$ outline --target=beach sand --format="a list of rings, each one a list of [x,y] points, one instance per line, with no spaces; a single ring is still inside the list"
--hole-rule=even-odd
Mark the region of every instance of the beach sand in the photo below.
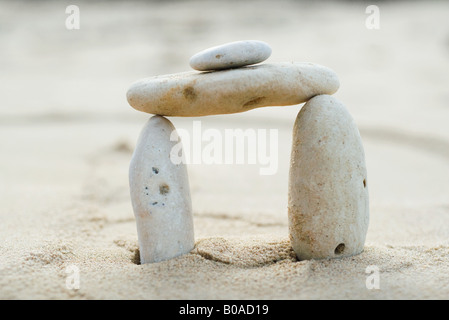
[[[447,299],[449,295],[449,41],[449,3],[441,1],[380,3],[380,30],[369,30],[365,25],[367,4],[362,2],[250,1],[244,3],[207,1],[151,2],[80,2],[80,30],[66,30],[66,3],[51,1],[0,1],[0,222],[0,299]],[[168,261],[139,265],[136,227],[129,194],[128,167],[140,130],[150,116],[132,109],[126,102],[126,90],[134,80],[155,75],[189,71],[188,61],[193,54],[208,47],[242,39],[259,39],[270,44],[274,52],[267,61],[310,61],[330,67],[339,75],[341,86],[335,96],[347,106],[359,127],[365,148],[370,196],[370,223],[364,253],[343,259],[297,261],[288,239],[287,206],[288,175],[293,123],[301,106],[263,108],[239,114],[193,118],[170,118],[176,127],[191,131],[195,121],[201,121],[202,129],[278,129],[277,170],[274,175],[260,175],[260,164],[193,164],[188,166],[193,207],[196,245],[191,253]],[[378,289],[369,289],[370,270],[378,270]],[[73,269],[79,272],[79,289],[70,288]]]

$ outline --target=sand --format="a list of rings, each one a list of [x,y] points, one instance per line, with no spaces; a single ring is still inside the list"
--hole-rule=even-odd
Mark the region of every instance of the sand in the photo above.
[[[0,299],[447,299],[449,295],[449,144],[449,38],[448,3],[441,1],[380,3],[380,30],[368,30],[365,26],[367,3],[357,2],[248,1],[243,4],[208,1],[152,2],[78,2],[81,14],[80,30],[65,29],[65,4],[54,1],[0,1],[0,8],[0,212]],[[258,39],[268,42],[274,51],[268,61],[310,61],[332,68],[339,75],[341,86],[335,96],[346,105],[358,124],[365,147],[370,195],[370,223],[364,252],[357,256],[335,260],[297,261],[290,246],[287,221],[287,181],[293,123],[301,106],[264,108],[240,114],[188,119],[170,118],[177,128],[192,130],[193,121],[201,120],[202,129],[279,129],[278,169],[275,175],[259,175],[259,165],[217,165],[197,164],[188,166],[194,214],[196,246],[190,254],[156,264],[138,265],[137,233],[128,188],[128,165],[140,131],[149,116],[131,108],[126,101],[126,90],[134,80],[154,75],[188,71],[190,55],[211,46],[240,39]],[[378,272],[378,289],[369,289],[366,284],[373,274],[365,272],[374,266]],[[70,288],[73,267],[79,270],[79,289]]]

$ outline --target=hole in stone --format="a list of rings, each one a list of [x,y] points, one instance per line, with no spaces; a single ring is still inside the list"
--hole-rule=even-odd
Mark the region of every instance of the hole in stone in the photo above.
[[[366,179],[364,179],[363,182],[364,188],[366,188]]]
[[[344,243],[340,243],[335,249],[334,253],[337,255],[339,255],[343,253],[345,249],[345,245]]]
[[[169,187],[167,184],[161,184],[159,187],[160,194],[164,195],[168,193],[170,188]]]
[[[141,264],[140,259],[140,253],[139,249],[136,249],[134,252],[134,254],[131,260],[134,264],[139,265]]]
[[[159,172],[159,169],[155,167],[152,167],[152,171],[156,174],[160,173]]]

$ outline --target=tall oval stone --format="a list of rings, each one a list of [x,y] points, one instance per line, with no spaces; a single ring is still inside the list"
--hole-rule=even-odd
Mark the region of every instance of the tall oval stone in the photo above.
[[[178,152],[180,143],[174,127],[169,120],[161,116],[154,116],[148,120],[141,133],[130,164],[129,173],[129,178],[131,199],[136,220],[141,263],[160,262],[190,252],[194,246],[193,219],[188,176],[185,164],[179,161],[171,161],[170,154],[175,145]],[[171,132],[176,139],[170,140]]]
[[[299,260],[343,257],[358,254],[363,251],[369,220],[369,200],[364,150],[359,132],[351,116],[343,104],[330,95],[319,95],[308,101],[300,111],[294,125],[289,181],[288,210],[290,239],[294,250]]]

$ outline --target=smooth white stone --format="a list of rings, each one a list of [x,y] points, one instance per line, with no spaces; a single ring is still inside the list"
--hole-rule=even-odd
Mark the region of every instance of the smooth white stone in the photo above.
[[[244,41],[237,41],[206,49],[192,56],[190,60],[190,65],[194,70],[205,71],[218,70],[241,67],[243,66],[255,64],[264,61],[270,57],[272,51],[270,46],[264,42],[256,40],[248,40]]]
[[[282,106],[300,104],[319,94],[332,94],[336,92],[339,86],[339,81],[335,72],[328,68],[317,64],[307,63],[286,62],[282,63],[265,64],[213,72],[190,72],[146,78],[132,84],[127,93],[128,102],[134,108],[143,112],[168,116],[201,116],[244,112],[255,108],[267,106]]]
[[[358,254],[363,251],[369,220],[369,199],[364,150],[358,129],[346,107],[332,96],[322,95],[313,98],[304,105],[298,115],[294,126],[289,181],[288,213],[289,219],[289,229],[292,246],[299,260],[342,257]]]
[[[141,133],[130,164],[129,173],[130,193],[137,226],[141,264],[162,261],[190,252],[194,246],[194,240],[193,219],[188,176],[185,164],[174,164],[170,159],[170,153],[174,145],[181,143],[177,141],[170,141],[170,136],[175,129],[169,120],[161,116],[154,116],[148,120]]]

